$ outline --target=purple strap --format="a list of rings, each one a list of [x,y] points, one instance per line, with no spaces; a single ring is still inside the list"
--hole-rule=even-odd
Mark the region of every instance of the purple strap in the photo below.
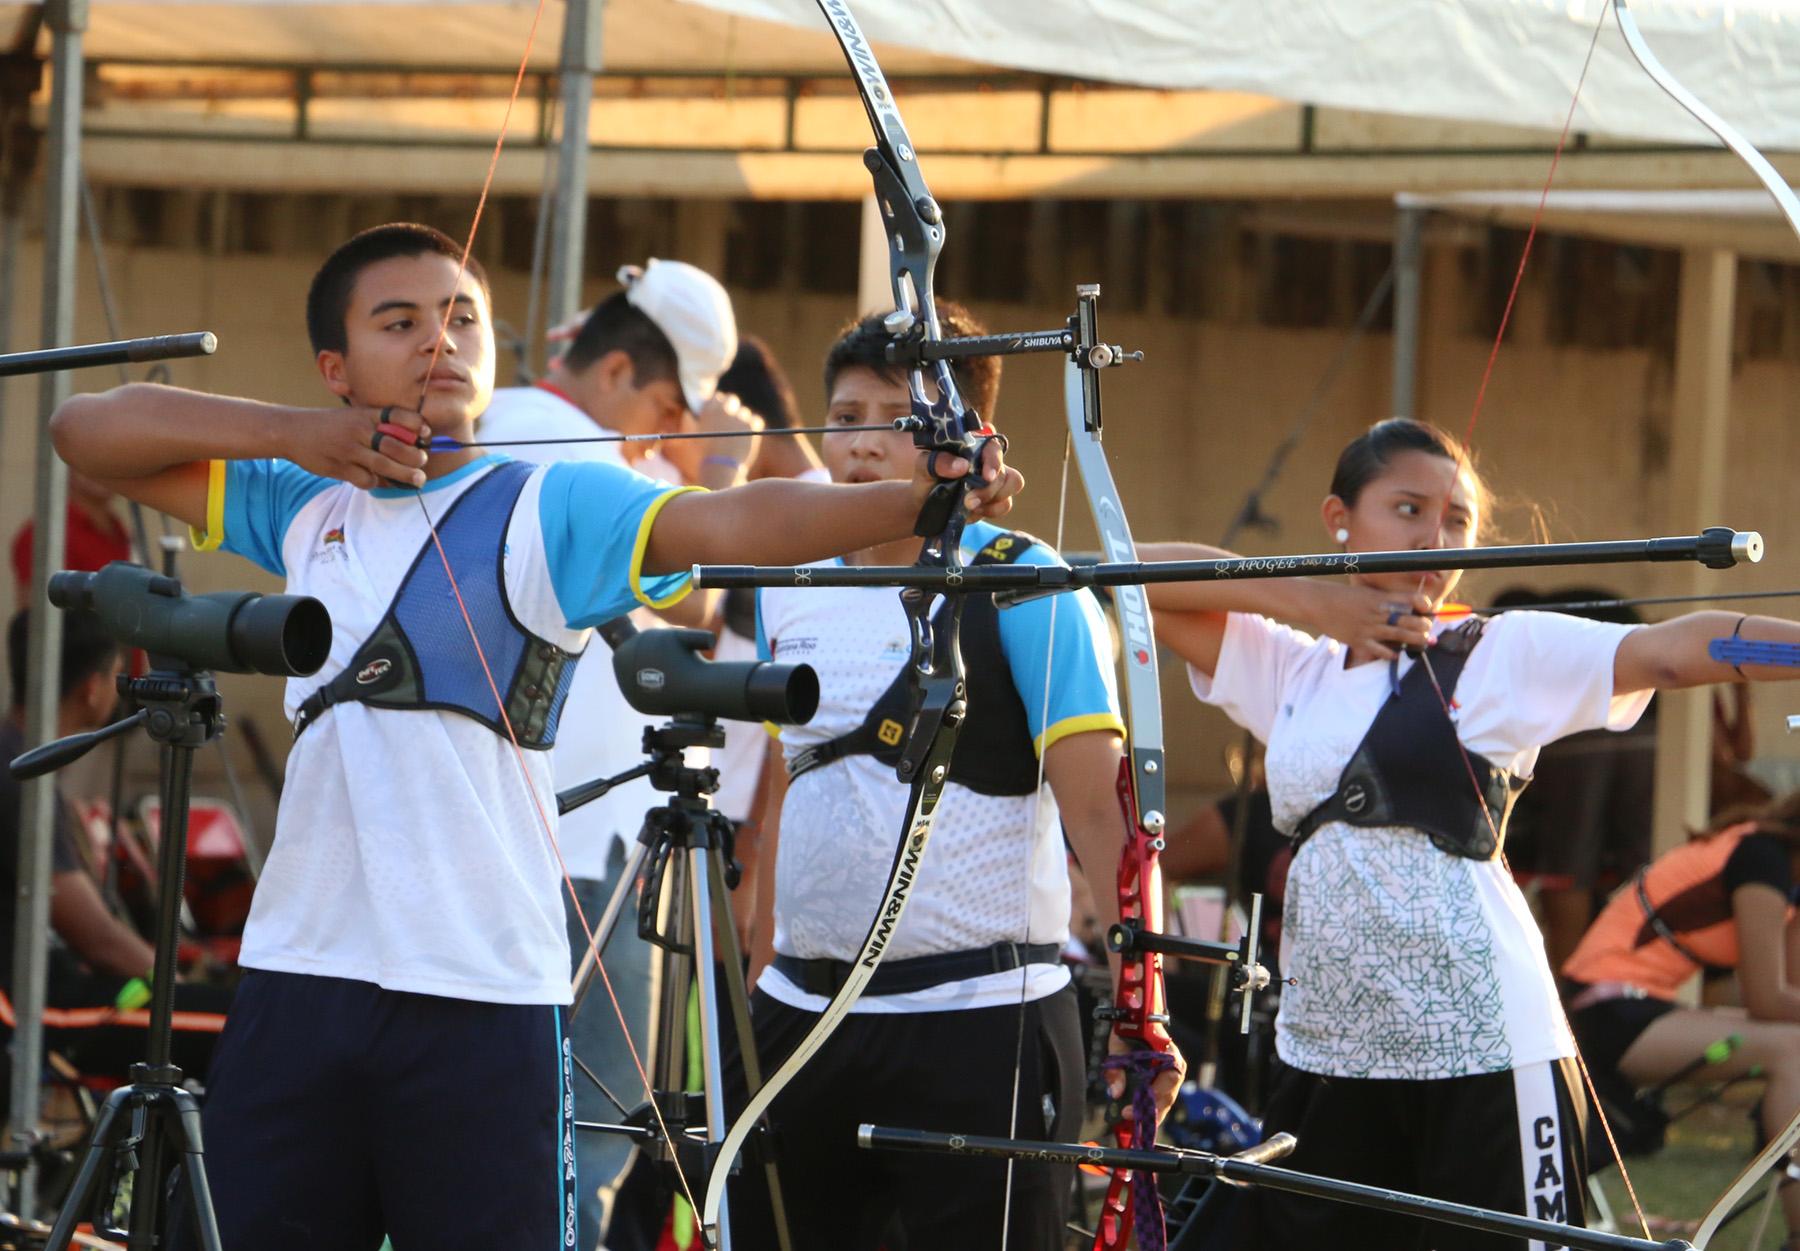
[[[1174,1057],[1160,1051],[1141,1050],[1109,1055],[1102,1068],[1125,1070],[1134,1088],[1131,1095],[1133,1119],[1131,1148],[1141,1150],[1154,1149],[1156,1133],[1156,1109],[1152,1083],[1156,1075],[1175,1067]],[[1133,1197],[1135,1233],[1140,1251],[1166,1251],[1167,1241],[1163,1205],[1155,1174],[1140,1169],[1133,1172],[1131,1183]]]

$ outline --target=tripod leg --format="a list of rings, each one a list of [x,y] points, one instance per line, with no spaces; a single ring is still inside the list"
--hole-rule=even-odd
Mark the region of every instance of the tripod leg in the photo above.
[[[66,1251],[84,1211],[94,1198],[93,1192],[106,1154],[110,1149],[115,1126],[133,1096],[129,1087],[122,1087],[109,1096],[100,1109],[83,1161],[59,1212],[46,1245],[46,1251]]]
[[[685,927],[691,931],[692,975],[696,982],[702,1086],[709,1142],[720,1143],[729,1128],[724,1101],[713,936],[713,897],[715,883],[709,870],[708,848],[690,845],[686,862],[689,912]],[[717,1245],[721,1251],[730,1251],[732,1244],[729,1204],[720,1212]]]
[[[718,967],[723,969],[727,997],[739,1046],[740,1059],[744,1069],[747,1096],[753,1097],[764,1084],[748,1007],[748,992],[729,892],[725,886],[722,849],[716,844],[708,849],[706,864],[713,903],[713,929],[719,943]],[[765,1152],[764,1169],[770,1200],[770,1209],[780,1251],[793,1251],[778,1168],[772,1152]]]
[[[167,1122],[170,1132],[177,1140],[182,1159],[184,1183],[187,1189],[194,1231],[200,1251],[222,1251],[221,1237],[204,1165],[200,1108],[189,1091],[177,1088],[171,1095],[172,1107]]]
[[[573,978],[573,999],[566,1019],[572,1021],[579,1012],[596,976],[600,956],[605,952],[622,913],[636,887],[648,849],[644,843],[638,842],[633,845],[601,917],[593,924],[594,942],[583,955]]]

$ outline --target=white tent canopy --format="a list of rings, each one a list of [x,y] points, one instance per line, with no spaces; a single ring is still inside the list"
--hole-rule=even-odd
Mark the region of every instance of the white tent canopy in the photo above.
[[[853,9],[871,40],[938,51],[1012,68],[1171,89],[1230,89],[1343,108],[1560,130],[1593,33],[1609,0],[1084,0],[854,0]],[[1676,78],[1760,146],[1800,149],[1800,6],[1795,0],[1637,0],[1629,6],[1647,41]],[[1580,98],[1574,127],[1622,139],[1711,144],[1711,137],[1660,91],[1635,64],[1609,14]],[[722,12],[820,29],[824,20],[812,0],[693,0]]]
[[[1239,91],[1337,108],[1553,130],[1561,127],[1594,30],[1608,0],[1068,0],[851,0],[890,75],[965,71],[981,65],[1158,88]],[[162,0],[93,0],[86,52],[96,58],[332,64],[426,64],[510,68],[525,45],[537,0],[364,0],[360,3],[267,0],[197,3]],[[1634,0],[1630,7],[1651,46],[1676,77],[1761,147],[1800,148],[1800,0]],[[842,62],[814,0],[594,0],[603,7],[605,65],[618,72],[832,72]],[[1713,140],[1655,86],[1630,57],[1609,15],[1575,115],[1575,128],[1625,140],[1710,144]],[[546,3],[532,59],[540,69],[555,65],[564,11],[560,0]],[[17,26],[35,5],[0,3],[0,31]]]

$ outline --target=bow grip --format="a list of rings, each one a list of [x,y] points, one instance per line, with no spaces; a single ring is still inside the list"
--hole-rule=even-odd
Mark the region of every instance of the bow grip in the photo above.
[[[936,482],[924,501],[914,528],[917,537],[928,538],[944,533],[968,489],[981,483],[977,475],[987,444],[997,440],[1005,450],[1006,438],[984,425],[976,432],[966,436],[960,445],[926,444],[924,448],[928,455],[927,468]],[[940,455],[956,456],[968,463],[971,471],[955,478],[946,478],[936,473],[936,458]]]

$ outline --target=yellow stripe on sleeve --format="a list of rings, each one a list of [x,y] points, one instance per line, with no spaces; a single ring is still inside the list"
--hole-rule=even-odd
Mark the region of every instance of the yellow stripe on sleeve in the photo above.
[[[641,586],[642,564],[647,552],[649,537],[655,520],[664,506],[678,495],[705,490],[699,487],[679,487],[666,492],[653,501],[642,517],[635,541],[630,564],[630,588],[635,598],[652,609],[661,610],[681,601],[692,591],[691,579],[685,577],[675,591],[660,600],[648,596]]]
[[[1039,756],[1064,738],[1083,733],[1102,731],[1125,735],[1125,727],[1118,715],[1109,712],[1072,717],[1056,722],[1034,741],[1034,746]]]
[[[195,551],[213,551],[220,547],[224,538],[224,518],[227,462],[223,460],[211,460],[208,465],[208,480],[204,531],[189,526],[190,541]]]

